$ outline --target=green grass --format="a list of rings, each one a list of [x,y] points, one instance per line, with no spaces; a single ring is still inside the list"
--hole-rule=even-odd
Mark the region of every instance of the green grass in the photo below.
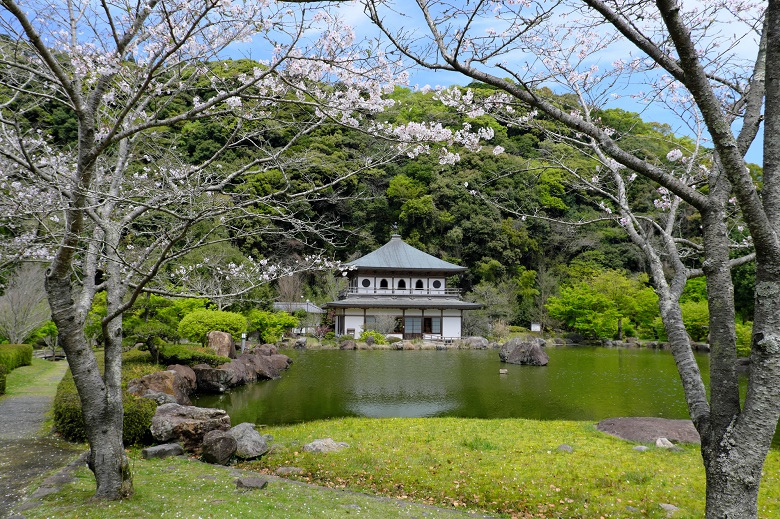
[[[704,476],[698,446],[683,446],[683,453],[654,448],[644,453],[633,451],[635,444],[610,437],[595,430],[592,424],[581,422],[514,420],[483,420],[444,418],[410,419],[366,419],[353,418],[266,429],[282,447],[260,461],[245,466],[269,472],[280,466],[293,465],[306,470],[300,479],[331,487],[344,488],[427,503],[450,508],[466,509],[513,517],[564,517],[568,518],[633,517],[667,517],[659,505],[666,502],[682,509],[674,517],[702,518],[704,502]],[[760,503],[761,515],[780,508],[780,452],[771,451],[765,467]],[[322,436],[349,443],[350,449],[324,455],[302,452],[302,445]],[[569,453],[555,450],[562,442],[571,445],[575,451]]]
[[[141,460],[135,451],[132,455],[135,495],[123,501],[104,503],[90,503],[89,499],[94,493],[94,479],[86,468],[76,471],[76,482],[67,485],[63,492],[45,497],[43,505],[23,512],[28,519],[55,517],[59,519],[72,518],[88,519],[123,518],[143,519],[186,518],[218,518],[251,517],[297,519],[358,517],[373,519],[425,517],[429,519],[453,518],[449,511],[439,511],[417,505],[373,498],[357,494],[312,487],[283,480],[271,481],[264,490],[238,491],[235,484],[237,477],[233,470],[185,459]]]
[[[52,362],[36,358],[32,358],[32,365],[19,367],[8,374],[6,390],[6,394],[3,398],[10,396],[26,395],[43,396],[55,396],[57,384],[64,374],[68,366],[66,361]]]

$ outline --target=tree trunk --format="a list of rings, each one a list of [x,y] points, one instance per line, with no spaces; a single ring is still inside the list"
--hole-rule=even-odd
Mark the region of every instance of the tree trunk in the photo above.
[[[744,449],[724,441],[710,449],[702,447],[702,453],[705,465],[706,483],[706,519],[757,519],[757,502],[762,469],[766,451],[761,452]],[[743,444],[751,443],[744,438],[739,438]]]
[[[80,399],[87,437],[90,447],[89,466],[96,478],[96,499],[120,499],[128,496],[133,491],[129,467],[122,440],[123,409],[122,404],[121,385],[107,385],[101,375],[96,358],[84,335],[84,315],[74,303],[70,275],[58,276],[50,271],[47,275],[46,282],[53,320],[59,330],[59,341],[66,355]],[[106,370],[109,370],[109,352],[107,348]]]

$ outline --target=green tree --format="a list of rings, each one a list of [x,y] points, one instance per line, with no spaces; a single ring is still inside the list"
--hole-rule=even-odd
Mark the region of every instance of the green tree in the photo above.
[[[279,341],[285,331],[298,326],[299,322],[297,318],[283,311],[273,312],[255,309],[248,312],[248,316],[249,326],[248,330],[250,333],[257,332],[263,342],[272,343]]]
[[[232,312],[213,310],[197,310],[184,316],[178,326],[178,333],[182,336],[205,345],[207,338],[207,334],[212,331],[221,331],[229,333],[233,336],[234,340],[240,340],[241,334],[247,331],[247,320],[243,315]]]
[[[632,279],[617,271],[611,270],[600,271],[580,282],[561,288],[560,295],[549,298],[546,307],[551,318],[559,320],[568,328],[590,338],[619,338],[624,319],[629,322],[631,328],[651,328],[654,319],[658,314],[657,297],[652,289],[646,284],[647,277]]]

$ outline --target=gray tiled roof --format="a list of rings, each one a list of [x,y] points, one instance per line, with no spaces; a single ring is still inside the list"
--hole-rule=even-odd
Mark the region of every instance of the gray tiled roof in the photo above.
[[[391,240],[381,247],[370,253],[346,264],[360,268],[415,270],[445,271],[453,273],[467,271],[466,267],[459,266],[442,260],[413,247],[405,243],[399,235],[392,235]]]
[[[278,311],[280,310],[292,313],[298,310],[303,310],[309,313],[322,314],[326,312],[323,309],[313,303],[307,302],[303,303],[291,302],[274,302],[273,305],[274,310]]]

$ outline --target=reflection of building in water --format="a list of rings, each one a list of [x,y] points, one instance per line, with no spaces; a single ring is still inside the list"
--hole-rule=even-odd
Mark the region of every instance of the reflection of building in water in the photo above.
[[[371,361],[371,369],[349,369],[344,375],[342,382],[344,389],[346,407],[353,413],[361,416],[378,417],[422,417],[447,415],[459,407],[463,382],[457,373],[462,366],[458,357],[435,351],[395,352],[357,352],[349,357],[357,361],[355,368],[362,363],[361,358],[370,355]],[[432,355],[436,353],[435,369],[430,361]]]
[[[353,267],[348,273],[350,286],[340,295],[338,300],[325,304],[326,308],[334,309],[337,335],[351,335],[357,338],[364,330],[373,329],[387,335],[393,335],[407,339],[457,339],[461,337],[463,310],[479,309],[482,305],[463,301],[457,288],[447,286],[447,278],[466,271],[465,267],[446,262],[406,244],[399,235],[393,235],[390,241],[374,251],[346,265]]]

